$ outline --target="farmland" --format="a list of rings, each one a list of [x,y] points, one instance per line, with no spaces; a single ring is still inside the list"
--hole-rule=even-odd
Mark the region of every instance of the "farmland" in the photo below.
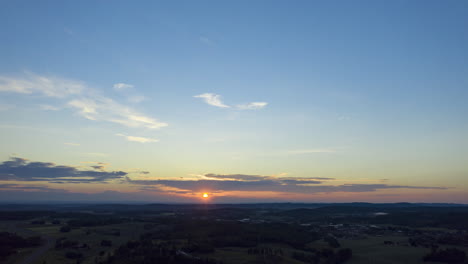
[[[43,211],[12,210],[5,206],[0,223],[0,232],[26,238],[40,239],[41,243],[13,249],[12,253],[2,259],[2,263],[41,264],[81,263],[85,264],[112,263],[213,263],[217,264],[252,263],[348,263],[352,264],[369,263],[445,263],[437,260],[447,250],[459,258],[468,253],[468,232],[460,222],[451,220],[468,217],[468,208],[413,207],[357,206],[351,205],[296,208],[301,205],[273,205],[269,208],[252,205],[216,205],[202,207],[185,205],[145,205],[128,207],[121,205],[90,206],[86,205],[73,207],[49,206]],[[406,219],[406,225],[401,225],[402,216],[419,212],[430,216],[422,222],[417,219],[410,221]],[[375,216],[374,211],[388,211],[389,215]],[[450,263],[464,263],[465,257],[459,261]],[[432,252],[432,259],[426,257]]]

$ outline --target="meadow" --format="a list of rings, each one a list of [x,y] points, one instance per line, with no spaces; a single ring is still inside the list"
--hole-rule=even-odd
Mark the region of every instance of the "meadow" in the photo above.
[[[369,216],[369,208],[362,210],[362,214],[357,216],[355,210],[347,217],[345,210],[325,208],[321,210],[312,209],[302,210],[285,208],[234,208],[231,204],[231,208],[201,208],[180,207],[135,211],[129,211],[117,206],[112,210],[108,206],[103,210],[86,210],[64,211],[60,209],[22,215],[15,211],[9,211],[9,216],[4,218],[21,218],[16,220],[6,219],[0,220],[0,232],[11,232],[25,237],[38,236],[43,240],[43,252],[37,252],[37,247],[22,248],[2,262],[8,264],[44,264],[81,263],[85,264],[136,263],[207,263],[223,264],[288,263],[330,263],[348,263],[352,264],[371,263],[389,264],[394,263],[442,263],[422,260],[431,252],[452,248],[468,254],[468,230],[453,228],[442,222],[434,226],[422,225],[416,221],[407,226],[390,223],[372,224],[383,220]],[[434,212],[433,219],[439,219],[440,215]],[[399,214],[395,213],[397,222],[401,220]],[[343,224],[347,218],[350,223]]]

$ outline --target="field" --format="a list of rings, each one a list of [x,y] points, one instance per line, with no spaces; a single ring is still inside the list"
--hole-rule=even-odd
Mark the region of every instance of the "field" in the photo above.
[[[393,218],[386,216],[384,225],[382,219],[367,216],[370,209],[365,207],[361,216],[356,214],[357,210],[348,208],[298,209],[265,209],[262,204],[261,209],[249,208],[192,208],[185,206],[180,210],[156,209],[129,212],[118,207],[106,206],[105,210],[55,211],[20,213],[9,211],[0,222],[0,231],[16,234],[23,237],[42,237],[42,246],[19,248],[16,253],[2,262],[6,264],[61,264],[65,263],[100,264],[166,263],[227,264],[254,264],[258,263],[287,264],[313,263],[318,264],[337,264],[341,263],[358,264],[371,263],[384,264],[397,263],[434,264],[442,262],[424,262],[422,258],[431,252],[439,252],[451,248],[468,256],[468,233],[461,223],[452,221],[451,217],[458,219],[465,216],[464,210],[459,215],[450,210],[435,209],[424,222],[433,221],[438,224],[423,225],[416,219],[407,226],[395,224],[404,219],[396,209]],[[21,220],[7,220],[12,218],[26,218]],[[439,219],[448,219],[446,224]],[[402,208],[402,215],[408,211]],[[340,224],[330,224],[331,220]]]
[[[427,254],[430,250],[426,248],[397,245],[384,245],[383,241],[389,241],[400,242],[404,244],[408,242],[408,237],[402,236],[388,236],[384,237],[369,237],[365,239],[351,240],[341,240],[342,246],[349,247],[353,250],[353,257],[349,262],[350,264],[373,263],[380,263],[384,264],[397,263],[429,263],[427,262],[423,262],[421,256]]]
[[[78,249],[85,256],[82,263],[95,263],[96,257],[99,261],[105,257],[118,247],[128,241],[137,239],[144,232],[143,223],[127,223],[94,227],[86,228],[74,228],[69,232],[66,233],[60,232],[60,225],[54,225],[50,224],[42,225],[33,225],[28,222],[18,222],[14,224],[10,222],[4,222],[0,224],[0,231],[10,232],[13,230],[18,233],[26,236],[37,235],[49,238],[54,242],[60,238],[66,238],[67,240],[76,241],[80,244],[86,244],[90,248]],[[63,249],[56,249],[53,247],[31,264],[38,263],[59,264],[71,261],[65,257]],[[28,248],[21,251],[21,253],[8,260],[7,264],[17,263],[35,249]],[[112,246],[101,246],[101,240],[108,240],[112,241]],[[112,235],[117,229],[121,235]],[[16,225],[15,229],[11,228]]]

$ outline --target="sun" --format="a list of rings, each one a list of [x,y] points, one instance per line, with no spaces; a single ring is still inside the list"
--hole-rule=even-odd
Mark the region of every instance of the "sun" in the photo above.
[[[208,198],[209,197],[208,193],[203,193],[202,197],[204,198]]]

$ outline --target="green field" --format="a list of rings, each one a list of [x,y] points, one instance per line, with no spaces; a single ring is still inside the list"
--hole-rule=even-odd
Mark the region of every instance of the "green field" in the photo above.
[[[248,249],[239,247],[226,247],[224,248],[217,248],[214,253],[206,254],[198,254],[195,256],[214,258],[222,261],[226,264],[248,264],[263,263],[263,257],[259,255],[252,255],[248,254]],[[282,259],[272,258],[267,258],[265,261],[268,263],[273,263],[284,264],[288,263],[295,264],[299,264],[304,263],[290,257],[293,251],[298,251],[285,244],[258,244],[259,247],[279,248],[283,250],[284,254]]]
[[[65,252],[72,251],[78,251],[84,255],[83,264],[92,264],[104,259],[107,255],[112,253],[116,248],[130,240],[137,240],[145,231],[143,223],[131,222],[104,226],[75,228],[66,233],[60,232],[60,225],[33,225],[25,222],[17,224],[15,230],[24,235],[30,235],[34,234],[51,237],[53,241],[64,236],[68,240],[77,241],[81,244],[87,244],[90,248],[70,249],[49,249],[36,263],[59,264],[73,262],[65,257]],[[431,250],[420,247],[413,247],[406,245],[408,238],[404,236],[370,236],[364,239],[339,239],[342,248],[351,248],[353,252],[353,258],[346,263],[354,264],[375,263],[387,264],[396,263],[430,263],[422,261],[422,257]],[[292,252],[302,252],[284,244],[260,244],[259,247],[281,248],[284,253],[282,258],[263,259],[262,255],[251,255],[247,253],[247,248],[235,247],[216,248],[213,253],[205,254],[194,254],[194,256],[205,258],[214,258],[222,261],[227,264],[250,264],[267,262],[280,264],[293,263],[299,264],[303,262],[291,258]],[[12,264],[16,263],[33,250],[25,249],[19,254],[9,259],[5,264]],[[322,239],[308,244],[308,247],[317,249],[326,248],[327,244]],[[0,230],[5,231],[11,230],[12,224],[4,221],[0,226]],[[112,240],[112,246],[101,246],[101,240]],[[400,245],[383,245],[386,240],[402,243]],[[117,230],[121,233],[117,236],[111,233]],[[185,242],[180,240],[178,244],[182,244]]]
[[[5,235],[2,241],[3,245],[13,245],[14,239],[22,243],[15,242],[18,254],[11,256],[5,264],[18,264],[25,260],[27,264],[73,264],[77,263],[90,264],[103,263],[122,264],[148,262],[177,263],[181,262],[201,264],[253,264],[257,263],[286,264],[315,263],[319,264],[336,263],[362,264],[367,263],[387,264],[394,263],[423,264],[423,257],[430,253],[431,249],[422,247],[431,245],[438,241],[445,244],[439,244],[439,253],[454,247],[468,252],[468,236],[457,226],[461,226],[449,217],[460,217],[449,209],[440,214],[433,212],[432,220],[449,218],[446,225],[411,226],[418,223],[413,223],[409,226],[390,224],[371,225],[360,221],[370,221],[375,219],[350,218],[350,223],[337,226],[328,224],[330,220],[318,218],[313,224],[304,225],[300,222],[291,220],[290,215],[300,218],[309,219],[316,216],[308,210],[281,211],[282,217],[277,222],[263,221],[240,221],[235,219],[244,219],[246,215],[251,215],[251,219],[262,218],[259,212],[252,210],[227,209],[219,210],[196,210],[173,213],[164,211],[143,211],[136,214],[126,212],[108,213],[106,209],[103,213],[97,214],[87,211],[53,213],[15,212],[4,218],[25,217],[20,220],[14,221],[8,220],[0,221],[0,230],[18,234],[23,237],[39,236],[47,243],[37,246],[38,242],[28,244],[13,235]],[[407,218],[398,215],[385,221],[392,222]],[[344,209],[330,208],[332,215]],[[463,252],[452,250],[450,254],[460,256]],[[269,219],[270,214],[262,209],[265,219]],[[392,241],[391,245],[386,245],[383,241]],[[417,247],[410,246],[409,238]],[[274,209],[272,214],[279,214]]]
[[[49,235],[55,239],[65,237],[69,240],[78,241],[82,244],[86,244],[90,247],[76,250],[72,249],[50,249],[41,259],[38,263],[43,263],[44,261],[48,264],[59,264],[69,262],[71,261],[63,255],[68,251],[78,251],[84,255],[84,264],[91,263],[95,263],[95,259],[101,259],[108,254],[112,253],[117,247],[131,240],[137,239],[144,232],[143,223],[126,223],[121,224],[93,227],[84,227],[73,229],[69,232],[65,233],[60,232],[58,226],[32,227],[30,229],[43,234]],[[112,241],[112,246],[101,246],[101,240],[108,240]],[[118,236],[109,234],[114,230],[120,230],[120,235]],[[99,256],[101,251],[105,252],[103,256]]]
[[[57,249],[53,248],[47,251],[37,262],[39,264],[45,263],[50,264],[59,264],[73,262],[69,259],[65,258],[65,252],[72,251],[79,251],[85,256],[83,263],[95,263],[95,258],[101,251],[105,252],[104,256],[112,252],[119,246],[130,240],[137,239],[145,231],[142,223],[129,223],[92,227],[84,227],[73,229],[69,232],[64,233],[60,231],[61,225],[54,225],[50,224],[40,225],[33,225],[28,222],[16,222],[15,224],[8,222],[0,222],[0,231],[15,232],[24,236],[31,236],[36,235],[49,237],[54,241],[59,238],[64,237],[69,240],[77,241],[81,244],[87,244],[90,248],[78,249]],[[15,264],[34,250],[29,248],[21,250],[21,253],[9,258],[6,264]],[[100,245],[102,240],[112,240],[112,246],[108,247]],[[109,234],[116,230],[121,231],[119,236]]]
[[[351,248],[353,251],[353,258],[348,263],[352,264],[371,263],[380,263],[384,264],[397,263],[429,263],[422,261],[422,257],[429,252],[429,249],[417,247],[394,245],[384,245],[383,241],[389,240],[390,241],[406,243],[408,239],[407,237],[390,237],[369,237],[365,239],[353,240],[341,240],[342,246]]]

